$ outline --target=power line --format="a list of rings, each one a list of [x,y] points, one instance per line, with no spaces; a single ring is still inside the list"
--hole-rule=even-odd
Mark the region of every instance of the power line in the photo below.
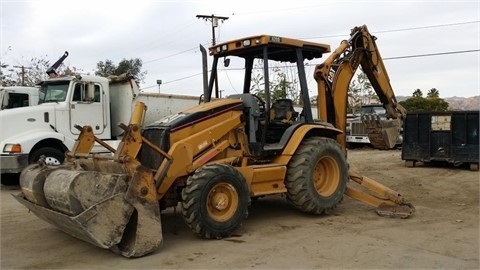
[[[413,55],[405,56],[391,57],[387,58],[383,58],[383,60],[390,60],[401,59],[412,58],[421,57],[436,56],[440,55],[457,54],[464,53],[479,52],[480,50],[480,49],[476,49],[472,50],[454,51],[448,52],[444,52],[427,54]]]
[[[176,56],[180,54],[186,53],[187,52],[192,51],[198,49],[195,47],[193,48],[191,48],[174,54],[150,60],[143,62],[143,64],[147,64],[153,62],[166,59],[171,57]]]
[[[470,21],[453,23],[443,24],[433,25],[414,27],[405,28],[375,31],[371,31],[372,34],[379,33],[385,33],[396,32],[407,31],[423,29],[446,27],[460,25],[471,24],[476,23],[480,23],[480,20],[475,20],[477,21]],[[311,39],[326,38],[339,37],[343,37],[348,35],[346,34],[338,34],[334,35],[328,35],[315,37],[311,37],[301,38],[302,39],[307,39],[305,40]]]
[[[453,26],[458,25],[462,25],[476,23],[480,23],[480,21],[476,20],[478,21],[472,21],[460,22],[444,24],[424,26],[406,28],[394,29],[379,31],[373,31],[370,33],[384,33],[395,32],[408,31],[422,29],[433,28]],[[193,51],[197,49],[197,47],[193,47],[177,53],[176,53],[162,57],[142,62],[144,63],[142,64],[147,64],[153,62],[167,59],[177,55],[191,51]],[[304,39],[306,40],[311,39],[326,38],[337,37],[341,37],[348,36],[345,34],[340,34],[336,35],[330,35],[315,37],[305,38],[301,38],[299,39]],[[199,16],[205,16],[207,15],[196,15]],[[229,18],[227,17],[220,17],[223,18]],[[209,43],[204,43],[204,45],[205,45]],[[206,16],[209,17],[210,18],[211,16]]]
[[[478,52],[480,51],[480,49],[474,49],[470,50],[453,51],[447,52],[441,52],[428,54],[410,55],[403,56],[387,57],[381,59],[385,60],[383,61],[388,60],[405,59],[410,58],[427,57],[444,55],[457,54],[467,53]],[[166,84],[184,80],[190,78],[204,74],[202,73],[198,73],[192,75],[180,78],[170,81],[169,81],[162,84]],[[142,88],[142,90],[151,88],[156,87],[158,86],[156,85],[146,87]],[[227,70],[242,70],[245,68],[230,68]],[[293,65],[289,67],[296,67]]]

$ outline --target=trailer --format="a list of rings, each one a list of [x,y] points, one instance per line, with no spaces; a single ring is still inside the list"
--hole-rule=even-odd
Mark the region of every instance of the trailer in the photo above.
[[[402,159],[407,167],[414,167],[417,162],[429,163],[430,162],[441,161],[459,165],[465,163],[469,164],[471,170],[478,171],[479,165],[479,111],[449,111],[447,112],[426,112],[408,113],[404,122],[402,154]]]

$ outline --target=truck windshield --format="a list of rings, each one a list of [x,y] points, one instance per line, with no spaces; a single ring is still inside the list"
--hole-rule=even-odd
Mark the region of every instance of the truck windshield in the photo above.
[[[58,102],[65,101],[66,99],[67,94],[70,82],[71,81],[62,81],[60,82],[49,82],[42,85],[39,91],[39,104],[43,103],[54,102]]]
[[[384,106],[366,106],[362,107],[362,114],[373,114],[382,115],[386,114],[386,112],[385,108],[382,107]]]

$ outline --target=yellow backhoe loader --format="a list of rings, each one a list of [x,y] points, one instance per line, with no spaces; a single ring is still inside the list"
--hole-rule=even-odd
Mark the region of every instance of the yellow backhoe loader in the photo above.
[[[104,145],[113,152],[111,156],[90,154],[94,143],[105,144],[94,136],[90,126],[77,127],[81,132],[72,151],[66,153],[66,161],[59,167],[46,166],[42,161],[25,169],[20,176],[21,192],[15,197],[36,215],[71,235],[127,257],[139,257],[154,251],[162,244],[161,211],[169,207],[180,207],[185,222],[195,233],[204,238],[218,238],[227,237],[238,228],[247,216],[251,198],[284,193],[288,201],[301,211],[311,214],[325,214],[331,212],[342,200],[345,193],[377,208],[377,214],[405,218],[411,215],[415,209],[401,195],[370,179],[350,171],[346,158],[345,138],[346,94],[349,82],[359,63],[370,77],[373,85],[392,117],[402,117],[403,111],[396,102],[374,40],[365,26],[353,28],[350,40],[345,42],[321,65],[315,71],[319,95],[318,105],[320,121],[313,118],[304,66],[305,61],[320,57],[331,50],[328,45],[268,35],[253,36],[216,45],[208,49],[213,58],[210,78],[205,80],[203,103],[163,119],[142,128],[142,116],[146,107],[139,102],[133,112],[129,125],[119,124],[124,131],[123,139],[117,149]],[[277,61],[296,66],[303,110],[295,113],[291,100],[285,98],[272,100],[269,87],[269,71],[272,63]],[[220,59],[227,65],[231,58],[243,59],[244,82],[242,93],[223,98],[212,99]],[[260,69],[254,67],[255,60],[261,60],[265,98],[252,94],[252,73]],[[351,188],[355,182],[369,190]]]

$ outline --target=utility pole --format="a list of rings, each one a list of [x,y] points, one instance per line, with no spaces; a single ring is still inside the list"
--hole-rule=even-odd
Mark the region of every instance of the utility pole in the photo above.
[[[162,80],[157,80],[158,87],[158,91],[160,94],[160,87],[162,83]]]
[[[12,66],[15,68],[21,68],[22,79],[21,82],[22,86],[25,86],[25,69],[31,69],[31,67],[26,67],[22,65],[23,66]]]
[[[213,14],[211,15],[196,15],[197,18],[207,20],[211,22],[212,28],[212,46],[216,45],[215,30],[216,27],[218,27],[218,20],[221,20],[222,22],[229,19],[229,17],[219,16]],[[219,93],[217,76],[215,76],[215,97],[218,98],[219,98]]]

